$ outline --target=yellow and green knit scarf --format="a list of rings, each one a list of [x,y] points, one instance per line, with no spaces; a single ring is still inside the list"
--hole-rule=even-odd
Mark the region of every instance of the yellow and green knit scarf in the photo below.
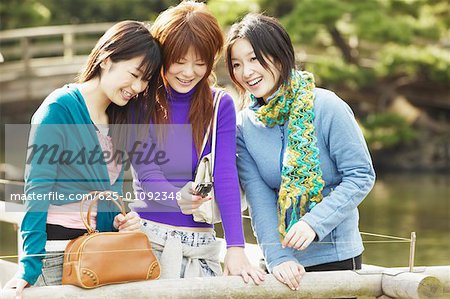
[[[282,177],[278,200],[279,231],[282,236],[309,211],[322,200],[322,190],[324,185],[319,158],[319,151],[313,125],[314,113],[313,109],[314,95],[313,91],[315,87],[314,78],[311,73],[293,70],[290,81],[282,85],[266,105],[262,106],[255,112],[258,120],[268,127],[273,127],[277,125],[282,125],[288,122],[288,133],[287,148],[284,153],[282,168]],[[285,224],[286,212],[292,206],[292,216],[287,228]],[[252,96],[252,101],[256,101],[256,97]]]

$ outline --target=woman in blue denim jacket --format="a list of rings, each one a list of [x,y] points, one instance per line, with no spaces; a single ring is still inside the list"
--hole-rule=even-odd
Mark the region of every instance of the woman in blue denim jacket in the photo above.
[[[245,109],[238,114],[237,151],[237,162],[240,180],[248,201],[254,230],[265,257],[268,268],[276,278],[293,289],[298,289],[301,277],[305,271],[352,270],[361,268],[362,241],[358,227],[358,206],[373,187],[375,175],[367,145],[349,106],[331,91],[315,87],[312,73],[296,70],[293,46],[285,29],[273,18],[257,14],[249,14],[240,22],[233,25],[228,35],[226,57],[229,74],[241,93],[241,98],[250,100]]]

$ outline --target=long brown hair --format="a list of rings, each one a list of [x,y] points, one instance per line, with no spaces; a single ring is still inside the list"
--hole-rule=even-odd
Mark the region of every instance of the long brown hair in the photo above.
[[[105,33],[99,40],[91,52],[84,68],[78,76],[78,82],[82,83],[101,76],[101,69],[100,65],[105,59],[110,58],[112,62],[127,60],[142,56],[143,60],[139,68],[143,73],[143,79],[149,81],[147,88],[135,98],[130,101],[125,107],[121,107],[113,103],[109,105],[106,111],[108,115],[110,124],[128,124],[137,121],[141,117],[149,117],[155,106],[155,97],[159,79],[159,72],[162,62],[162,56],[158,42],[151,35],[149,29],[149,25],[141,22],[128,20],[117,23],[105,32]],[[139,113],[139,116],[133,113],[132,109]]]
[[[170,112],[168,108],[167,96],[170,89],[169,84],[165,78],[165,74],[170,66],[184,57],[187,53],[189,48],[192,46],[200,57],[204,60],[207,70],[204,77],[197,85],[191,103],[189,114],[189,120],[192,126],[192,133],[197,153],[199,154],[204,133],[213,116],[213,100],[210,85],[214,76],[213,69],[222,51],[224,40],[223,34],[217,20],[207,8],[205,4],[191,1],[183,1],[178,5],[170,8],[160,14],[151,27],[151,32],[154,37],[161,44],[163,55],[163,66],[161,70],[161,75],[163,82],[165,88],[161,88],[157,90],[157,99],[158,105],[152,114],[152,119],[154,123],[165,124],[169,123],[169,116]]]

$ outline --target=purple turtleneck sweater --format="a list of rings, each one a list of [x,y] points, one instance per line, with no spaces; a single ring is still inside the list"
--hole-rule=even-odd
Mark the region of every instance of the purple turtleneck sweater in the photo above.
[[[178,156],[189,156],[189,152],[183,152],[185,147],[181,145],[183,138],[188,138],[192,159],[186,168],[186,163],[180,162],[178,167],[161,165],[140,163],[136,163],[136,159],[131,157],[133,168],[133,183],[134,189],[140,199],[145,198],[145,208],[134,208],[139,214],[141,218],[170,225],[184,227],[213,227],[209,224],[194,222],[192,215],[183,215],[175,200],[150,200],[146,194],[153,194],[157,192],[167,192],[167,194],[175,194],[189,181],[193,181],[198,159],[192,137],[187,134],[183,136],[172,136],[168,135],[169,143],[173,142],[171,148],[177,147],[177,142],[172,141],[179,139]],[[215,199],[220,209],[227,247],[234,246],[244,246],[245,242],[243,236],[239,186],[236,163],[236,117],[234,104],[230,95],[225,93],[221,100],[218,113],[216,140],[216,156],[214,176]],[[184,95],[171,89],[168,99],[169,105],[169,116],[172,124],[189,124],[189,113],[190,105],[195,88]],[[211,150],[210,140],[201,156],[207,155]],[[144,158],[147,152],[141,148]],[[147,144],[151,144],[152,140],[147,140]]]

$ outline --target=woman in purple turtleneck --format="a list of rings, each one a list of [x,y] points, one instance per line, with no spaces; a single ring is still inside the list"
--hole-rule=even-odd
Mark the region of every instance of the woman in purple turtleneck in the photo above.
[[[210,79],[215,62],[220,56],[223,45],[223,36],[216,19],[207,9],[204,4],[186,1],[161,13],[152,26],[151,33],[161,43],[164,59],[162,74],[163,85],[159,90],[157,97],[158,108],[153,113],[149,139],[144,142],[135,142],[134,155],[130,155],[133,164],[134,188],[137,198],[142,200],[146,204],[133,208],[143,218],[142,229],[149,237],[161,265],[163,278],[219,276],[223,273],[219,261],[220,243],[215,238],[214,228],[210,224],[193,221],[192,211],[211,198],[203,198],[194,194],[192,182],[198,160],[211,151],[210,141],[204,151],[200,153],[204,134],[213,116],[213,97],[216,91],[210,87]],[[222,97],[218,112],[215,175],[215,195],[221,214],[227,247],[224,270],[224,275],[241,275],[246,283],[251,278],[258,284],[263,281],[265,275],[262,270],[251,266],[244,252],[245,241],[243,235],[237,170],[235,162],[236,137],[235,107],[232,99],[226,92]],[[166,156],[158,156],[151,144],[159,144],[164,139],[165,150],[158,153]],[[140,161],[141,157],[159,157],[159,159],[150,159],[152,163]]]

